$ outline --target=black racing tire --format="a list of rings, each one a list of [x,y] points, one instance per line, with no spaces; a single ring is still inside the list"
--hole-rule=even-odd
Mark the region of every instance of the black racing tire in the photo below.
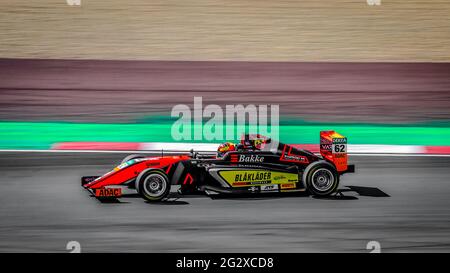
[[[321,161],[314,162],[307,166],[303,174],[303,180],[305,184],[307,189],[312,195],[321,197],[328,196],[336,192],[339,185],[339,174],[334,166],[330,163],[326,161]]]
[[[128,161],[134,159],[143,158],[146,156],[139,154],[133,154],[126,156],[123,160],[122,158],[121,164],[122,164]]]
[[[170,192],[171,186],[170,181],[168,177],[164,171],[159,169],[147,169],[142,171],[136,179],[136,189],[139,195],[144,199],[150,202],[157,202],[162,200],[168,196]]]

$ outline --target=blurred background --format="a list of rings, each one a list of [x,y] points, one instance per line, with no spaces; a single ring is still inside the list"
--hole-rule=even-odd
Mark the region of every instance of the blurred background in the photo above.
[[[125,2],[118,0],[81,0],[81,6],[69,6],[65,0],[2,0],[0,14],[1,57],[22,58],[102,59],[191,60],[291,61],[368,61],[447,62],[450,58],[448,48],[450,40],[448,15],[450,11],[450,2],[440,0],[417,0],[413,1],[385,0],[378,6],[369,6],[366,0],[305,0],[301,1],[291,0],[268,1],[264,0],[194,0],[188,1],[166,0],[130,0]]]
[[[68,141],[133,142],[171,141],[170,128],[175,119],[169,117],[172,107],[180,103],[192,105],[194,96],[203,96],[203,104],[280,104],[281,141],[296,143],[317,143],[319,129],[336,129],[349,137],[352,143],[384,144],[448,145],[450,141],[450,49],[450,1],[382,1],[381,5],[371,6],[364,0],[340,1],[292,1],[218,0],[171,1],[117,0],[81,1],[81,6],[69,6],[65,0],[21,1],[2,0],[0,13],[0,148],[47,149],[55,143]]]

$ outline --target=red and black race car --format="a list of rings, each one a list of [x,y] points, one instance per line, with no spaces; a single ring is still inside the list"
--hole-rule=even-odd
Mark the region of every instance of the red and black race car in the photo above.
[[[123,187],[135,189],[139,195],[146,200],[151,202],[160,201],[168,197],[172,185],[179,185],[179,193],[184,194],[199,192],[229,194],[252,193],[293,192],[306,191],[315,196],[327,196],[336,192],[339,184],[340,176],[345,173],[354,172],[354,165],[347,165],[347,138],[333,131],[321,131],[320,136],[320,155],[285,144],[275,142],[268,138],[257,135],[244,135],[237,149],[226,153],[220,157],[212,155],[198,153],[193,151],[188,155],[153,156],[131,155],[124,158],[121,164],[102,176],[86,176],[81,178],[82,186],[93,193],[97,198],[121,198]]]

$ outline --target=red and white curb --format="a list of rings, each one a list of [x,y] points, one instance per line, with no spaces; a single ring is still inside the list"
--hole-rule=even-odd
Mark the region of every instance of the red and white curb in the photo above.
[[[207,152],[215,152],[219,144],[220,143],[182,143],[160,142],[139,143],[133,142],[65,142],[61,143],[57,143],[52,146],[51,150],[72,151],[157,151],[172,151],[187,152],[192,149],[196,151]],[[395,154],[404,155],[413,154],[436,155],[450,155],[450,146],[429,146],[407,145],[387,145],[365,144],[349,144],[347,148],[349,154]],[[319,152],[319,144],[292,144],[292,146],[308,150],[315,153]]]

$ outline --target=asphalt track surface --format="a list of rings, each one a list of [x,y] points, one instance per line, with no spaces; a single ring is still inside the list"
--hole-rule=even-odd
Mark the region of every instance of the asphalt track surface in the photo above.
[[[157,204],[150,204],[137,197],[123,199],[121,203],[104,204],[92,197],[80,187],[80,176],[101,174],[111,169],[126,154],[94,153],[28,153],[2,152],[0,158],[0,220],[0,252],[68,252],[65,245],[70,241],[79,241],[82,252],[370,252],[365,248],[368,242],[374,240],[380,243],[382,252],[450,252],[450,157],[403,157],[353,156],[349,159],[357,165],[357,173],[343,176],[342,186],[348,185],[377,187],[391,197],[368,197],[346,192],[346,198],[326,199],[317,199],[307,196],[261,196],[249,198],[212,198],[205,196],[188,196]]]

